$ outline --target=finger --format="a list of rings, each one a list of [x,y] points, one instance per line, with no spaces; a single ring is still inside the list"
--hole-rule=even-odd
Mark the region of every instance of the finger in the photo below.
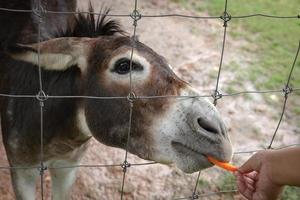
[[[247,189],[251,191],[252,192],[256,191],[255,190],[255,188],[253,184],[246,183]]]
[[[246,187],[245,190],[247,189],[253,192],[254,190],[255,192],[255,181],[252,179],[248,177],[244,176],[239,179],[238,180],[244,183],[245,187]]]
[[[241,183],[238,183],[238,189],[241,194],[246,198],[248,199],[252,199],[252,198],[254,191],[255,190],[251,190],[253,189],[246,187],[248,186],[243,183],[243,182],[239,182]]]
[[[237,179],[237,187],[240,193],[243,194],[243,195],[248,197],[250,195],[254,192],[255,188],[253,185],[246,182],[245,181],[243,178],[244,177],[239,177],[241,178]]]
[[[243,178],[245,182],[245,183],[249,184],[254,185],[255,181],[255,180],[246,176],[243,177]]]
[[[258,172],[256,171],[252,171],[254,172],[251,172],[243,175],[250,178],[256,181],[258,180]]]
[[[238,175],[237,180],[243,183],[245,183],[245,178],[243,176],[239,176]]]
[[[238,169],[239,172],[242,173],[248,173],[254,171],[259,171],[261,165],[261,161],[264,154],[264,153],[265,152],[261,151],[259,152],[254,155],[249,159],[240,167]]]
[[[266,196],[260,192],[254,192],[252,198],[252,200],[262,200],[275,199],[271,197],[271,198]],[[276,197],[275,198],[276,200]]]
[[[248,199],[252,199],[254,192],[251,190],[250,190],[247,188],[245,192],[244,191],[243,196],[247,198]]]
[[[242,195],[246,190],[246,186],[244,182],[242,181],[244,180],[237,180],[237,186],[238,190]]]

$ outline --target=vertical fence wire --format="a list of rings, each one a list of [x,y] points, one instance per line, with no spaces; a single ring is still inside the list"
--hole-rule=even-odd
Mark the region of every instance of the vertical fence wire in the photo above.
[[[222,68],[223,62],[224,53],[226,40],[227,30],[227,23],[230,19],[230,17],[227,12],[228,3],[227,0],[225,0],[223,16],[223,17],[220,18],[223,19],[223,24],[224,30],[223,35],[222,46],[221,55],[218,72],[216,83],[216,85],[213,97],[214,99],[213,103],[216,107],[217,103],[217,100],[221,98],[222,96],[219,92],[218,90],[220,77]],[[199,171],[198,174],[195,185],[191,200],[198,199],[199,199],[199,195],[196,194],[197,189],[200,178],[201,171]]]
[[[134,51],[136,44],[136,36],[137,22],[140,18],[139,19],[140,16],[137,10],[137,0],[134,0],[134,9],[131,15],[131,16],[133,20],[133,35],[131,41],[131,46],[132,44],[130,56],[130,61],[129,86],[129,90],[128,99],[127,99],[129,103],[129,124],[127,138],[125,156],[124,161],[122,165],[123,171],[122,183],[121,190],[121,200],[123,200],[124,192],[125,179],[126,177],[127,168],[130,167],[130,163],[128,161],[128,154],[130,142],[131,135],[132,119],[132,114],[134,105],[135,95],[133,89],[132,73],[133,59]]]
[[[219,17],[223,20],[223,28],[224,26],[223,36],[222,45],[221,54],[219,66],[218,73],[217,77],[215,90],[213,96],[214,100],[213,103],[216,107],[217,103],[217,100],[221,98],[222,98],[222,94],[218,91],[220,78],[223,62],[224,53],[225,49],[226,38],[227,32],[227,23],[231,18],[231,17],[227,12],[227,7],[228,5],[227,0],[225,0],[223,16]]]
[[[38,58],[38,73],[39,87],[39,91],[37,95],[37,100],[39,101],[40,111],[40,169],[39,167],[40,177],[41,199],[43,200],[44,198],[44,173],[45,169],[44,162],[44,102],[42,102],[46,99],[44,99],[45,95],[43,88],[42,78],[41,57],[41,44],[40,46],[41,38],[41,24],[43,21],[43,8],[41,2],[41,0],[36,0],[35,2],[36,6],[35,11],[37,11],[33,14],[38,18],[38,34],[37,39],[38,47]]]
[[[300,49],[300,42],[299,40],[298,48],[296,52],[296,54],[292,65],[288,76],[287,81],[284,88],[283,87],[284,96],[284,100],[282,109],[278,124],[271,139],[270,143],[268,147],[268,149],[271,149],[272,147],[272,145],[277,133],[282,121],[286,108],[287,100],[289,95],[293,90],[291,86],[290,87],[290,82],[294,68],[296,64],[298,56]]]
[[[38,72],[39,90],[37,95],[26,95],[4,94],[0,94],[0,97],[17,98],[31,98],[35,99],[39,102],[40,114],[40,162],[39,167],[13,166],[6,167],[0,166],[0,169],[13,169],[17,170],[38,168],[40,173],[41,199],[44,200],[44,173],[47,168],[45,165],[44,154],[44,112],[45,101],[49,98],[68,98],[101,99],[127,99],[129,104],[129,116],[127,137],[124,161],[122,164],[102,165],[89,165],[61,166],[57,167],[58,169],[62,168],[89,167],[112,167],[121,166],[123,170],[121,194],[121,200],[123,200],[126,175],[128,167],[155,164],[153,162],[137,164],[130,164],[128,161],[128,156],[132,127],[132,119],[134,100],[143,98],[147,99],[162,98],[187,98],[191,96],[155,96],[137,97],[134,93],[133,89],[132,70],[134,50],[136,46],[136,34],[137,22],[142,16],[137,10],[138,4],[137,6],[138,1],[134,0],[134,10],[130,15],[126,14],[117,15],[111,14],[104,14],[108,16],[121,17],[131,17],[133,20],[133,26],[132,43],[130,58],[129,91],[128,97],[103,97],[81,96],[49,96],[44,92],[43,87],[41,59],[41,28],[43,21],[44,13],[55,14],[76,14],[81,13],[92,14],[89,12],[62,12],[45,10],[40,0],[34,0],[35,7],[31,10],[23,10],[0,8],[0,11],[18,12],[31,13],[38,18],[37,51]],[[223,37],[220,61],[219,66],[215,89],[212,95],[214,104],[216,107],[218,99],[227,96],[235,96],[245,94],[257,94],[277,92],[284,92],[284,100],[278,124],[274,132],[268,147],[270,150],[282,121],[286,108],[288,96],[293,92],[300,91],[300,88],[292,88],[290,85],[291,78],[297,61],[300,49],[300,40],[295,57],[284,88],[281,90],[253,91],[244,91],[232,94],[221,94],[219,91],[219,83],[222,69],[227,31],[227,23],[232,19],[241,19],[253,17],[263,17],[277,19],[300,19],[300,15],[288,16],[280,16],[261,14],[254,14],[238,16],[232,16],[228,14],[228,2],[225,0],[224,11],[222,17],[214,16],[208,17],[176,14],[142,15],[145,17],[178,17],[200,19],[215,19],[219,18],[223,20]],[[236,190],[209,192],[202,194],[197,194],[197,189],[201,174],[199,171],[197,177],[193,190],[192,196],[188,197],[178,198],[176,199],[198,199],[204,197],[226,193],[231,193],[236,192]],[[250,151],[245,151],[235,152],[235,154],[252,153],[259,150],[252,150]],[[290,144],[276,149],[287,148],[293,146],[300,146],[300,144]],[[96,15],[104,15],[102,13],[91,13]],[[200,97],[206,97],[211,95],[197,96]]]

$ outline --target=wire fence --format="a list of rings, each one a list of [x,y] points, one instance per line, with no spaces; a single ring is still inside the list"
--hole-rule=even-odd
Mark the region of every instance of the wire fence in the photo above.
[[[296,14],[292,16],[279,16],[260,13],[236,16],[231,16],[228,10],[228,1],[225,0],[224,5],[224,13],[220,16],[203,16],[176,14],[143,15],[138,10],[138,0],[134,0],[134,7],[132,13],[128,14],[105,14],[94,12],[83,12],[77,11],[67,12],[63,12],[48,10],[43,7],[40,0],[36,0],[36,8],[29,10],[23,10],[4,8],[0,8],[0,11],[23,13],[31,13],[39,17],[38,26],[38,36],[37,40],[38,44],[38,60],[39,82],[39,91],[35,94],[0,94],[0,97],[11,98],[31,98],[39,101],[40,109],[40,134],[41,138],[40,157],[40,165],[32,167],[22,166],[0,166],[0,170],[6,169],[13,170],[32,169],[36,168],[40,173],[41,197],[42,200],[44,199],[44,174],[45,170],[52,169],[79,168],[96,168],[121,167],[123,171],[121,193],[120,199],[124,199],[124,186],[126,183],[126,172],[129,167],[156,164],[156,162],[134,163],[130,163],[128,160],[128,148],[131,134],[132,116],[134,103],[140,99],[151,99],[174,98],[180,99],[189,98],[203,98],[212,97],[214,105],[216,106],[218,101],[224,97],[233,97],[248,94],[258,94],[283,93],[284,99],[278,122],[269,144],[266,148],[243,151],[238,151],[234,152],[234,155],[243,154],[251,154],[263,149],[281,149],[296,146],[300,146],[300,143],[292,144],[275,148],[272,147],[273,143],[281,124],[286,108],[288,97],[293,93],[300,92],[300,86],[298,87],[292,88],[290,82],[298,58],[300,47],[300,42],[288,75],[286,83],[282,89],[272,90],[262,90],[242,91],[233,93],[229,93],[222,94],[219,90],[219,82],[221,75],[226,44],[227,28],[231,20],[236,19],[241,19],[257,17],[269,18],[275,20],[281,20],[300,19],[300,15]],[[86,14],[103,15],[113,17],[130,17],[133,22],[133,32],[132,37],[134,42],[132,43],[130,59],[130,88],[128,92],[128,96],[111,97],[89,96],[53,96],[49,95],[43,90],[42,75],[42,70],[40,62],[41,24],[46,13],[47,14],[59,14],[63,15],[78,14]],[[145,18],[162,18],[164,17],[174,17],[213,20],[222,20],[223,26],[223,35],[222,46],[219,65],[215,88],[211,93],[203,95],[191,96],[136,96],[133,91],[132,70],[132,60],[134,53],[136,42],[136,30],[140,19]],[[44,153],[44,143],[43,139],[44,131],[44,106],[48,99],[71,99],[87,99],[104,100],[127,99],[130,110],[128,118],[129,122],[127,137],[127,144],[123,163],[117,164],[78,165],[49,167],[45,166]],[[194,185],[191,189],[192,191],[190,196],[174,198],[178,200],[183,199],[199,199],[206,197],[228,193],[236,193],[238,190],[231,190],[212,192],[207,192],[203,194],[197,193],[198,184],[201,176],[201,172],[199,172]]]

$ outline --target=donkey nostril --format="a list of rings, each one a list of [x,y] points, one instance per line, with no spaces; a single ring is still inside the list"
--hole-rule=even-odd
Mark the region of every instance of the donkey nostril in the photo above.
[[[218,134],[220,133],[220,131],[218,127],[215,127],[217,126],[213,123],[201,118],[198,118],[197,121],[199,126],[206,130],[207,131],[211,133]]]

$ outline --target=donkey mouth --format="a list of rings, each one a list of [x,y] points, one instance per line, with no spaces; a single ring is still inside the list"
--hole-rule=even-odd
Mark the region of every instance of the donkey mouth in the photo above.
[[[173,148],[182,153],[190,152],[200,155],[198,154],[205,155],[200,152],[189,146],[179,142],[175,141],[171,141],[171,144]]]
[[[203,163],[203,160],[207,166],[208,165],[212,166],[213,164],[207,160],[207,158],[206,154],[195,149],[188,145],[184,144],[180,142],[175,141],[171,141],[171,144],[174,150],[179,154],[184,155],[182,156],[187,156],[192,157],[196,159],[200,159]]]

